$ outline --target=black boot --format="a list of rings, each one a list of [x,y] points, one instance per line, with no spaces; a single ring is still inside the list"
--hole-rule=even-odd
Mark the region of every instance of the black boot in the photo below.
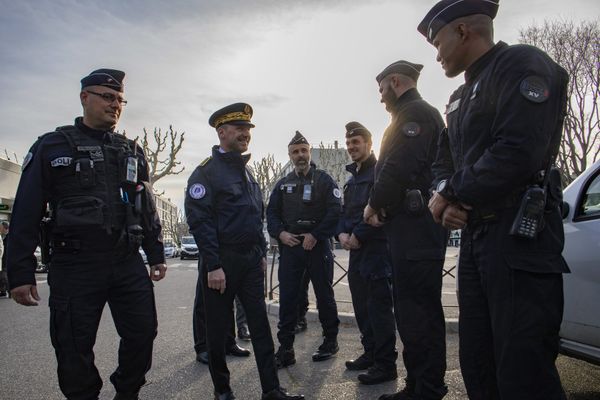
[[[372,385],[381,383],[397,379],[397,372],[395,367],[390,369],[385,369],[378,366],[374,366],[369,368],[367,372],[362,374],[358,375],[358,380],[363,384],[368,385]]]
[[[249,341],[251,340],[251,338],[249,330],[247,326],[243,325],[238,330],[238,337],[240,340]]]
[[[197,353],[196,358],[197,361],[204,364],[208,364],[209,362],[208,358],[208,354],[206,351],[202,351],[204,352]]]
[[[280,387],[262,395],[262,400],[303,400],[305,396],[301,395],[294,395],[290,394],[283,388]]]
[[[338,344],[336,339],[331,339],[325,338],[324,342],[312,356],[313,361],[317,362],[326,360],[332,358],[339,350]]]
[[[296,362],[294,350],[293,348],[286,348],[281,345],[275,355],[276,367],[279,369],[295,364]]]
[[[379,397],[378,400],[418,400],[414,392],[414,383],[406,380],[406,386],[399,392],[392,394],[384,394]]]
[[[357,359],[346,361],[345,365],[348,370],[357,371],[362,370],[366,370],[374,364],[372,354],[371,352],[366,352],[357,358]]]
[[[216,392],[214,394],[214,399],[217,400],[235,400],[236,398],[233,393],[232,391],[226,393],[220,394]]]

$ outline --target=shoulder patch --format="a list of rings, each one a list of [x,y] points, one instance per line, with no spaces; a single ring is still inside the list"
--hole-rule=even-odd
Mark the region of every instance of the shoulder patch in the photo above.
[[[529,76],[521,81],[520,88],[520,93],[528,100],[535,103],[543,103],[548,99],[550,94],[548,86],[546,82],[542,77],[536,76]]]
[[[408,122],[403,125],[402,130],[405,136],[410,137],[414,137],[418,136],[421,132],[421,128],[419,124],[415,122]]]
[[[212,156],[210,156],[208,157],[202,161],[199,165],[200,167],[204,167],[208,162],[212,160]]]
[[[23,161],[22,167],[22,171],[24,171],[30,163],[33,157],[33,153],[31,151],[29,152],[28,152]]]
[[[188,192],[191,198],[198,200],[198,199],[202,199],[206,194],[206,189],[202,184],[198,183],[195,184],[194,184],[189,188]]]

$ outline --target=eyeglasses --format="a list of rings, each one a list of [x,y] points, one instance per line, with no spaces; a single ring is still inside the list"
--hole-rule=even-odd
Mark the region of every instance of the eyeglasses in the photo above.
[[[123,106],[127,105],[127,100],[126,100],[111,93],[100,93],[88,90],[85,91],[88,93],[93,94],[100,97],[108,103],[111,104],[116,100],[121,106]]]

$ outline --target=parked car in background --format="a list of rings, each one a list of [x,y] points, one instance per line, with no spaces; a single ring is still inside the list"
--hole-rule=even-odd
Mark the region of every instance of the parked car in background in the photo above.
[[[41,250],[39,246],[37,246],[34,253],[37,261],[36,272],[39,273],[47,273],[48,271],[48,267],[47,265],[42,263]]]
[[[183,236],[181,240],[181,246],[180,259],[183,260],[186,258],[193,258],[197,259],[199,256],[199,251],[196,243],[193,236]]]
[[[564,313],[560,333],[560,349],[561,353],[588,361],[600,365],[600,159],[585,171],[564,190],[564,214],[565,246],[563,254],[572,273],[564,275]]]
[[[176,246],[172,243],[166,242],[168,243],[164,243],[164,252],[165,258],[174,258],[178,256],[178,250]]]

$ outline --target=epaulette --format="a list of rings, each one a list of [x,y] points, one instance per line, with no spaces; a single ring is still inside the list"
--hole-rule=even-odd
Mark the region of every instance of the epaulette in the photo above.
[[[212,160],[212,156],[210,156],[208,157],[202,161],[199,165],[200,167],[204,167],[206,165]]]

